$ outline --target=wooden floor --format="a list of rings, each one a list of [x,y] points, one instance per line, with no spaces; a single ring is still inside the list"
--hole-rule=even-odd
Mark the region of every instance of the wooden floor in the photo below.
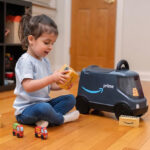
[[[52,127],[48,128],[48,132],[49,136],[47,140],[43,140],[34,137],[34,127],[30,126],[23,125],[24,127],[24,138],[19,138],[12,136],[12,124],[17,121],[14,116],[14,111],[12,107],[13,102],[15,98],[12,91],[7,92],[0,92],[0,112],[2,115],[3,126],[0,130],[0,150],[150,150],[150,110],[143,116],[140,122],[140,127],[136,128],[119,126],[118,121],[115,119],[114,114],[108,113],[104,113],[104,116],[88,115],[80,115],[80,119],[75,122],[65,124],[58,127]],[[63,94],[73,93],[72,94],[76,95],[77,91],[77,83],[70,91],[52,92],[51,95],[53,97]],[[150,96],[150,82],[142,82],[143,87],[145,95],[147,98],[149,104]]]

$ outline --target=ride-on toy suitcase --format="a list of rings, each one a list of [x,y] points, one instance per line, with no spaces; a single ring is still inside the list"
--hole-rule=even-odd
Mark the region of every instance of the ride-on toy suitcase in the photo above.
[[[148,110],[147,100],[144,96],[140,80],[138,73],[129,70],[129,66],[127,61],[126,60],[122,60],[118,62],[117,67],[116,69],[106,69],[93,65],[86,68],[82,70],[80,77],[80,78],[77,97],[76,108],[81,112],[79,113],[85,114],[89,113],[90,109],[92,108],[96,110],[106,111],[110,112],[114,112],[117,119],[119,119],[120,115],[141,116]]]

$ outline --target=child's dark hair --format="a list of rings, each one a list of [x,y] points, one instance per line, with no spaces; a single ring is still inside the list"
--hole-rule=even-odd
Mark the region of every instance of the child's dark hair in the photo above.
[[[23,16],[20,23],[19,28],[19,33],[18,31],[19,36],[23,49],[27,49],[28,47],[28,37],[29,35],[33,35],[35,38],[36,39],[42,35],[42,33],[53,33],[57,35],[58,35],[58,31],[57,26],[53,20],[49,17],[43,14],[41,15],[34,16],[32,17],[31,15],[27,14]]]

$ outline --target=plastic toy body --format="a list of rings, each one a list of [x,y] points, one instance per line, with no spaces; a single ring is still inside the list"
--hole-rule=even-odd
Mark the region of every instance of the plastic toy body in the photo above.
[[[24,134],[23,126],[17,123],[14,123],[13,126],[13,135],[19,137],[17,138],[21,138],[25,135]]]
[[[141,116],[146,112],[148,108],[146,99],[144,96],[141,85],[140,81],[139,76],[136,72],[130,71],[129,70],[129,66],[127,62],[128,61],[123,60],[118,63],[117,68],[116,70],[107,69],[103,69],[97,66],[90,66],[82,70],[79,83],[77,100],[76,105],[76,107],[81,113],[85,114],[90,112],[88,111],[92,108],[96,110],[106,111],[115,113],[117,119],[119,119],[120,115]]]
[[[37,126],[36,128],[35,126],[35,137],[40,137],[42,139],[47,139],[48,137],[48,133],[46,127]]]
[[[60,72],[65,70],[69,70],[69,73],[68,74],[70,78],[69,78],[65,84],[58,84],[60,88],[67,89],[68,89],[73,82],[78,78],[78,75],[72,68],[65,64],[66,65],[62,66],[63,67],[59,70]]]

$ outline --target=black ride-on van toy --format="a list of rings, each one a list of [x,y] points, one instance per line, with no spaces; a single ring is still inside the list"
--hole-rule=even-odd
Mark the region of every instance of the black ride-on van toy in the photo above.
[[[144,96],[140,80],[138,73],[129,70],[129,66],[127,61],[126,60],[122,60],[118,62],[117,67],[115,70],[101,68],[95,65],[90,66],[82,70],[80,77],[79,85],[78,90],[78,94],[76,98],[77,99],[76,106],[77,110],[78,110],[83,114],[88,114],[90,110],[91,109],[110,112],[114,112],[117,119],[119,119],[120,115],[141,116],[148,110],[147,100]]]

